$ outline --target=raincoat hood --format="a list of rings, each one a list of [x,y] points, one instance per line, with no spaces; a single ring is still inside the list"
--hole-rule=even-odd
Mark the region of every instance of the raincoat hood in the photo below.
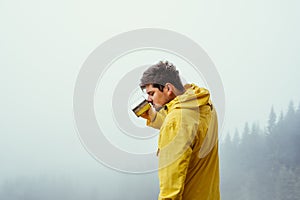
[[[210,94],[208,90],[204,88],[199,87],[194,84],[188,84],[184,86],[186,90],[182,95],[179,95],[169,102],[164,106],[165,110],[172,110],[178,108],[193,109],[197,109],[202,106],[207,105],[211,105]]]

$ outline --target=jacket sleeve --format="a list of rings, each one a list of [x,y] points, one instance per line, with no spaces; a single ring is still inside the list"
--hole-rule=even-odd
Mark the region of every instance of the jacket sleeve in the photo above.
[[[181,200],[184,189],[185,180],[192,152],[192,143],[194,142],[196,130],[194,125],[188,124],[180,124],[177,122],[172,122],[163,126],[160,132],[159,143],[159,171],[160,189],[159,200]]]
[[[152,121],[148,119],[147,118],[146,125],[156,129],[160,129],[164,121],[166,114],[166,113],[161,110],[162,111],[157,112],[155,117]]]

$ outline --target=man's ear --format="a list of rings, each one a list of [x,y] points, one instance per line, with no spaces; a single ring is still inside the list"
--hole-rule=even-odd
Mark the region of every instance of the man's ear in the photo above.
[[[165,86],[168,92],[169,91],[171,90],[170,85],[170,83],[166,83]]]
[[[173,92],[174,94],[174,89],[172,84],[168,83],[167,82],[166,86],[168,94],[171,95]]]

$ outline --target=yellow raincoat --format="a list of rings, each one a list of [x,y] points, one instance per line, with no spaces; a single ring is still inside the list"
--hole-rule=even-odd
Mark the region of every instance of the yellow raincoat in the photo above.
[[[163,107],[157,114],[153,122],[147,121],[147,125],[155,128],[159,128],[160,132],[158,144],[159,168],[160,193],[158,199],[161,200],[220,200],[219,183],[219,167],[218,144],[218,128],[216,111],[211,103],[208,89],[200,88],[193,84],[185,86],[187,92],[178,96]]]

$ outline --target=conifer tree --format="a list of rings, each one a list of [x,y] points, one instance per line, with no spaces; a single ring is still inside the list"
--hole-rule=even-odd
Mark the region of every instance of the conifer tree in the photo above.
[[[273,133],[274,128],[276,124],[276,115],[274,111],[274,107],[272,105],[271,110],[269,116],[268,124],[267,129],[268,133],[271,134]]]

